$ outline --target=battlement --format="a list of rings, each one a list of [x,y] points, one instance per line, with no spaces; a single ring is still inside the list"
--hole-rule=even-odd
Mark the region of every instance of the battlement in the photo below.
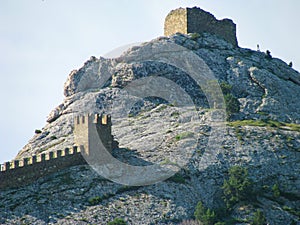
[[[173,10],[168,14],[165,20],[164,29],[164,35],[169,36],[174,34],[178,32],[183,34],[194,33],[210,33],[220,37],[230,43],[234,46],[238,46],[236,35],[236,24],[232,20],[228,19],[217,20],[213,15],[199,8],[196,7],[192,8],[181,8]]]
[[[77,165],[87,164],[81,154],[80,150],[76,146],[71,149],[67,148],[63,150],[59,150],[55,151],[32,156],[21,160],[16,160],[9,162],[5,162],[4,164],[0,164],[0,189],[9,188],[19,187],[30,183],[42,177],[69,167]]]
[[[91,156],[92,152],[91,150],[96,148],[99,146],[96,146],[98,142],[97,139],[100,139],[104,147],[110,152],[112,151],[112,148],[116,146],[116,142],[114,142],[113,137],[111,133],[111,128],[112,124],[110,115],[98,114],[90,114],[86,115],[80,115],[75,117],[74,122],[74,129],[75,145],[80,147],[84,147],[84,154]]]
[[[110,115],[88,114],[89,115],[76,116],[74,119],[74,131],[75,147],[44,153],[19,160],[15,160],[10,162],[6,162],[0,165],[0,189],[19,187],[30,183],[40,178],[53,173],[73,166],[87,164],[82,154],[91,154],[90,149],[99,147],[97,144],[97,139],[101,141],[107,150],[111,151],[118,143],[114,141],[111,132],[111,128],[112,124]],[[83,146],[85,152],[81,152],[81,146]]]
[[[110,115],[106,115],[102,114],[103,115],[97,114],[89,114],[87,115],[80,115],[75,117],[74,123],[74,127],[77,126],[77,127],[81,125],[86,126],[89,124],[96,124],[102,126],[111,126],[111,117]]]
[[[68,157],[68,156],[80,153],[80,148],[79,150],[76,146],[71,149],[67,148],[63,150],[58,150],[53,152],[49,152],[37,155],[32,156],[27,158],[23,158],[22,160],[16,160],[8,162],[3,163],[5,164],[0,164],[0,172],[4,172],[4,171],[16,169],[24,167],[38,163],[43,163],[41,162],[48,161],[54,159],[58,159],[62,157]]]

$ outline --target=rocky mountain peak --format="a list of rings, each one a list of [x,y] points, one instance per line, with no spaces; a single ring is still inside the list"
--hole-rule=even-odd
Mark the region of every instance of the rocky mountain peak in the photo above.
[[[197,202],[202,202],[206,209],[217,211],[222,207],[225,211],[223,218],[228,222],[231,218],[237,224],[250,224],[258,208],[270,224],[295,224],[299,223],[300,179],[299,175],[300,125],[300,74],[281,60],[263,52],[238,47],[236,42],[223,37],[214,32],[205,31],[198,33],[177,33],[170,36],[164,36],[131,48],[116,58],[91,57],[81,68],[70,73],[64,87],[65,100],[49,114],[45,127],[29,141],[27,145],[17,154],[17,159],[33,155],[66,148],[74,145],[74,115],[89,113],[110,114],[112,119],[112,132],[120,147],[112,151],[112,155],[120,161],[135,166],[146,166],[155,164],[176,167],[176,174],[167,180],[146,186],[133,187],[123,186],[98,175],[87,166],[77,166],[41,179],[35,183],[18,190],[9,190],[0,192],[0,205],[4,206],[6,212],[1,214],[0,223],[16,223],[25,220],[33,224],[58,223],[90,223],[103,224],[117,217],[121,217],[130,224],[178,224],[185,219],[192,219]],[[229,180],[230,169],[237,166],[246,169],[251,187],[251,198],[243,198],[231,205],[224,204],[224,180]],[[28,202],[23,207],[16,202],[16,197],[19,201]],[[40,212],[39,206],[45,210]]]

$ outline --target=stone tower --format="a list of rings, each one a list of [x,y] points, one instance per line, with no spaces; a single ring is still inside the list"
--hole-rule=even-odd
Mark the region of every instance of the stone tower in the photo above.
[[[104,147],[111,153],[114,144],[113,137],[111,133],[111,125],[112,127],[111,118],[109,115],[102,115],[96,114],[94,115],[76,116],[74,120],[74,133],[75,145],[79,147],[84,147],[84,153],[90,157],[93,157],[93,153],[95,149],[99,148],[99,141],[101,141]]]
[[[173,10],[168,14],[165,20],[164,29],[164,35],[169,36],[174,34],[178,32],[183,34],[194,33],[210,33],[218,36],[224,39],[230,43],[234,46],[238,46],[236,35],[236,24],[232,20],[228,19],[218,20],[211,14],[199,8],[195,7],[193,8],[181,8]]]

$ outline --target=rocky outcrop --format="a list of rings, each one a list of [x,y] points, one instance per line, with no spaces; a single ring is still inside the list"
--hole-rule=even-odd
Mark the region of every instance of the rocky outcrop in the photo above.
[[[240,165],[247,168],[254,183],[255,203],[239,203],[231,214],[240,221],[249,221],[256,208],[261,208],[270,224],[289,224],[299,220],[300,158],[299,112],[300,74],[279,59],[268,57],[265,53],[236,47],[217,36],[205,33],[200,35],[189,35],[177,34],[170,37],[162,37],[132,48],[117,59],[90,58],[80,70],[71,72],[65,85],[64,91],[66,98],[48,117],[48,122],[40,134],[36,134],[18,154],[17,159],[39,153],[62,149],[74,145],[73,128],[74,115],[88,112],[93,113],[104,113],[112,115],[112,132],[121,147],[113,150],[113,155],[118,159],[131,165],[145,166],[155,164],[179,167],[176,178],[142,187],[126,187],[112,182],[98,175],[86,166],[73,167],[43,178],[24,188],[4,191],[0,192],[0,223],[9,224],[21,223],[36,224],[56,223],[63,224],[83,224],[88,223],[103,224],[117,217],[122,217],[130,224],[179,224],[181,220],[191,218],[197,202],[202,201],[207,207],[216,208],[222,206],[222,182],[228,177],[227,170],[234,165]],[[240,105],[239,110],[232,113],[229,118],[230,122],[225,123],[217,112],[225,101],[213,104],[217,98],[210,98],[210,94],[220,89],[219,83],[224,93],[236,98]],[[177,64],[170,62],[181,54],[190,59],[190,67],[195,61],[204,73],[201,82],[185,69],[186,64],[178,57]],[[275,184],[279,185],[281,193],[280,197],[273,197],[272,188]],[[208,74],[213,75],[214,80],[208,80]]]
[[[22,188],[0,192],[1,217],[0,223],[7,224],[18,224],[22,223],[33,224],[45,224],[49,223],[68,224],[83,224],[87,223],[104,224],[118,217],[123,218],[130,224],[178,224],[183,219],[191,218],[195,207],[198,201],[202,201],[206,206],[218,208],[221,204],[221,187],[229,167],[233,165],[242,165],[248,168],[250,176],[255,182],[255,195],[259,195],[257,204],[266,216],[270,224],[284,224],[299,220],[296,215],[289,212],[287,207],[299,211],[299,151],[300,145],[298,132],[287,131],[274,128],[246,126],[237,128],[227,127],[225,135],[219,137],[222,145],[216,150],[218,154],[211,158],[207,146],[210,127],[203,125],[194,124],[199,141],[197,149],[187,165],[179,172],[176,179],[172,179],[148,186],[136,187],[129,187],[114,183],[98,175],[87,166],[80,166],[71,168],[39,180],[33,184]],[[145,151],[152,144],[157,143],[158,137],[150,133],[154,130],[145,131],[145,127],[150,123],[145,118],[150,119],[149,114],[155,114],[153,110],[136,120],[132,117],[118,125],[117,133],[118,139],[131,149],[138,148],[134,151],[122,148],[114,151],[113,155],[120,160],[133,165],[146,165],[150,162],[156,162],[165,163],[171,154],[172,161],[177,161],[183,156],[175,151]],[[234,214],[236,218],[246,221],[256,209],[252,206],[245,203],[235,209]],[[156,112],[156,116],[162,120],[172,113],[172,106],[160,112]],[[281,193],[281,197],[273,197],[272,186],[279,183]],[[169,133],[160,131],[159,135],[163,135],[166,139]],[[129,131],[134,131],[129,136],[124,135]],[[141,143],[148,145],[141,149]],[[179,143],[173,139],[175,145]],[[146,136],[147,140],[142,141]]]
[[[219,82],[225,82],[232,85],[232,92],[238,99],[242,108],[235,118],[244,119],[270,119],[293,123],[300,123],[299,102],[298,98],[300,90],[299,88],[300,74],[279,59],[267,57],[265,53],[239,48],[233,48],[230,44],[214,35],[206,34],[196,38],[191,35],[182,35],[178,34],[168,38],[160,38],[138,47],[133,48],[125,54],[130,55],[144,54],[143,50],[152,46],[153,49],[173,43],[182,46],[203,59]],[[121,59],[98,59],[91,57],[80,70],[71,72],[65,84],[64,92],[66,96],[66,100],[50,113],[47,119],[48,123],[44,128],[42,133],[34,136],[18,155],[19,158],[37,151],[44,151],[55,148],[62,149],[73,144],[72,130],[72,113],[77,110],[102,113],[110,110],[114,100],[118,97],[120,89],[133,80],[151,76],[157,76],[169,79],[177,84],[185,90],[195,102],[198,107],[207,108],[208,103],[204,93],[190,76],[174,66],[159,61],[145,61],[126,63],[120,63]],[[52,135],[58,138],[51,141]]]

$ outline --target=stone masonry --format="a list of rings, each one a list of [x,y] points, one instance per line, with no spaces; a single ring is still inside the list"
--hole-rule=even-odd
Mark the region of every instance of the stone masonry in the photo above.
[[[80,152],[80,151],[76,146],[71,149],[59,150],[45,154],[35,155],[31,157],[25,158],[21,160],[16,160],[12,162],[7,162],[0,166],[0,190],[8,188],[15,188],[23,186],[31,183],[40,178],[45,176],[73,166],[86,164],[86,163]]]
[[[232,20],[228,19],[217,20],[213,15],[199,8],[196,7],[192,8],[181,8],[171,11],[167,16],[165,20],[164,29],[164,35],[169,36],[179,32],[184,34],[193,33],[210,33],[220,37],[224,39],[230,43],[234,46],[238,46],[236,35],[236,24]]]
[[[93,115],[76,116],[74,123],[74,129],[75,145],[85,149],[84,150],[85,154],[91,157],[93,153],[92,149],[99,148],[99,141],[101,141],[104,147],[110,152],[112,151],[112,148],[117,147],[117,142],[113,140],[113,137],[111,133],[111,128],[112,124],[110,115],[102,115],[97,114]]]
[[[71,149],[67,148],[64,150],[59,150],[32,156],[21,160],[16,160],[2,164],[0,164],[0,189],[13,188],[19,187],[31,183],[40,178],[45,176],[73,166],[87,164],[82,154],[90,154],[90,147],[96,147],[92,144],[100,140],[106,149],[111,152],[113,148],[117,147],[117,142],[113,140],[113,136],[111,134],[111,117],[108,115],[101,115],[97,114],[95,115],[91,115],[77,116],[74,121],[74,126],[75,146]],[[84,146],[84,152],[81,152],[81,146]]]

